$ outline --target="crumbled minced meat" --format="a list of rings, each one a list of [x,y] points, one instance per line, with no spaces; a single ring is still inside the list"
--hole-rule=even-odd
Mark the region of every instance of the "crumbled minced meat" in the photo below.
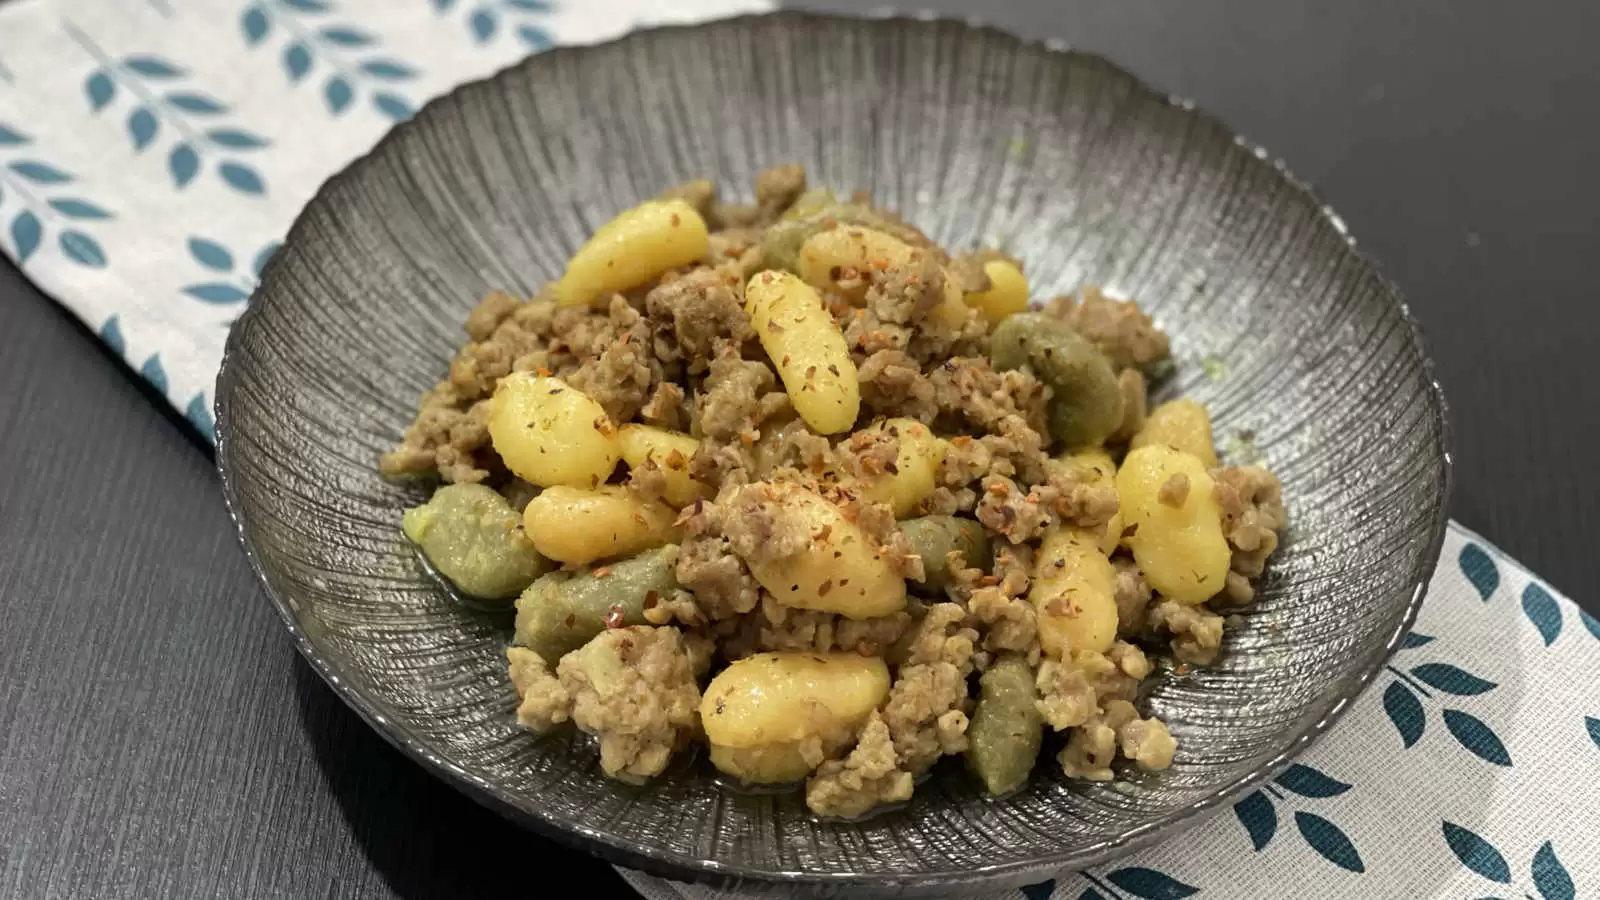
[[[1258,466],[1228,466],[1212,470],[1216,496],[1224,518],[1224,531],[1234,551],[1231,570],[1247,577],[1260,576],[1267,558],[1278,546],[1278,532],[1287,521],[1279,480],[1269,471]]]
[[[947,661],[928,664],[911,664],[900,667],[882,711],[883,718],[890,732],[902,768],[913,773],[925,771],[942,755],[962,752],[967,746],[966,731],[968,724],[965,708],[969,703],[966,679],[960,665]]]
[[[1065,320],[1082,336],[1097,346],[1117,369],[1146,366],[1170,357],[1170,341],[1134,300],[1118,300],[1107,297],[1096,288],[1085,288],[1076,295],[1058,297],[1046,306],[1046,312]]]
[[[1097,708],[1097,693],[1089,678],[1075,660],[1061,660],[1049,658],[1040,663],[1037,673],[1036,685],[1039,695],[1037,707],[1046,724],[1058,731],[1081,725],[1089,720]]]
[[[610,776],[638,783],[662,772],[674,751],[686,743],[697,728],[700,692],[696,682],[696,664],[678,629],[670,627],[633,626],[604,632],[582,650],[564,656],[557,669],[560,683],[572,696],[572,719],[579,728],[599,738],[602,769]]]
[[[1014,651],[1029,655],[1037,651],[1038,643],[1036,610],[1026,598],[1007,594],[1000,586],[974,589],[968,602],[968,608],[982,635],[982,647],[991,652]]]
[[[516,713],[518,724],[537,733],[542,733],[569,719],[571,713],[572,699],[568,691],[551,672],[548,663],[535,651],[519,647],[512,647],[507,650],[510,679],[519,699]]]
[[[900,349],[882,349],[857,361],[861,398],[864,408],[878,415],[910,417],[925,422],[931,422],[938,412],[933,383],[923,372],[917,361]]]
[[[1122,556],[1112,558],[1116,576],[1114,595],[1118,611],[1118,636],[1129,637],[1142,635],[1146,631],[1147,610],[1153,596],[1153,591],[1141,570],[1132,559]]]
[[[818,815],[855,818],[882,804],[901,802],[910,798],[914,784],[914,775],[902,767],[890,731],[881,714],[874,711],[862,729],[856,745],[844,759],[824,762],[807,782],[806,801],[809,808]]]
[[[1125,441],[1130,439],[1144,426],[1147,419],[1148,409],[1147,383],[1143,374],[1138,368],[1127,368],[1118,373],[1118,387],[1122,400],[1123,420],[1110,438],[1114,441]]]
[[[1120,746],[1123,755],[1149,770],[1164,769],[1170,765],[1177,746],[1164,724],[1155,719],[1141,719],[1131,703],[1118,700],[1110,702],[1071,734],[1065,747],[1057,757],[1066,776],[1095,781],[1110,781],[1113,777],[1111,767]]]
[[[1182,507],[1187,499],[1190,487],[1190,481],[1187,475],[1181,472],[1172,474],[1158,489],[1157,497],[1158,501],[1165,505],[1176,508]]]
[[[1190,606],[1169,600],[1159,600],[1149,608],[1148,627],[1157,634],[1171,634],[1170,644],[1174,657],[1183,662],[1199,665],[1208,665],[1214,661],[1220,647],[1223,630],[1223,618],[1201,605]]]
[[[706,618],[713,621],[727,620],[754,610],[760,601],[761,589],[742,559],[734,552],[722,532],[722,517],[718,504],[699,502],[681,512],[678,523],[685,531],[674,574],[680,585],[694,594]]]

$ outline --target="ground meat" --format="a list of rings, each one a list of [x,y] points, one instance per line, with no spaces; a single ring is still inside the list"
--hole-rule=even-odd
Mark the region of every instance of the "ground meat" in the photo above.
[[[734,553],[750,563],[779,560],[796,555],[811,545],[813,535],[804,517],[793,515],[783,504],[778,488],[768,483],[758,483],[739,488],[718,505],[722,508],[722,531]]]
[[[1117,729],[1121,754],[1147,770],[1164,770],[1172,764],[1176,749],[1176,742],[1164,722],[1153,718],[1133,718]]]
[[[772,369],[764,363],[744,360],[735,353],[726,350],[713,360],[697,401],[697,417],[703,435],[717,441],[738,440],[746,436],[753,442],[756,429],[769,413],[761,399],[774,390],[777,382]]]
[[[1041,434],[1046,431],[1046,409],[1050,394],[1049,388],[1032,375],[1022,371],[996,372],[986,358],[960,357],[947,360],[928,373],[934,392],[935,405],[940,412],[987,431],[997,431],[999,421],[1008,416],[1019,416],[1028,427]]]
[[[1117,369],[1146,366],[1170,357],[1170,343],[1168,338],[1139,307],[1134,300],[1117,300],[1106,297],[1096,288],[1084,288],[1076,297],[1070,295],[1059,297],[1046,306],[1046,312],[1065,320],[1082,336],[1097,346]]]
[[[820,611],[798,609],[781,604],[769,594],[763,594],[759,610],[749,617],[754,628],[749,652],[778,651],[853,652],[870,656],[881,655],[907,632],[911,625],[912,615],[903,611],[886,616],[859,620]]]
[[[477,342],[486,341],[502,323],[512,315],[523,301],[516,297],[501,291],[489,291],[469,314],[465,325],[465,329],[471,341]]]
[[[1182,473],[1174,473],[1158,489],[1157,498],[1159,502],[1170,507],[1177,508],[1182,507],[1188,497],[1190,486],[1190,481],[1187,475]]]
[[[1249,577],[1237,571],[1229,571],[1225,579],[1223,590],[1209,601],[1220,606],[1236,608],[1250,605],[1254,601],[1255,589]]]
[[[1110,781],[1113,777],[1111,767],[1120,746],[1123,755],[1149,770],[1165,769],[1170,765],[1177,745],[1164,724],[1153,718],[1141,719],[1133,705],[1125,701],[1116,700],[1107,703],[1103,709],[1074,731],[1058,758],[1066,776],[1095,781]]]
[[[1072,731],[1065,746],[1058,755],[1057,759],[1066,777],[1098,782],[1111,781],[1114,776],[1110,766],[1115,758],[1117,746],[1115,729],[1098,714],[1094,714]]]
[[[1036,686],[1039,693],[1038,710],[1048,725],[1058,731],[1081,725],[1089,720],[1097,709],[1097,694],[1094,686],[1080,667],[1071,660],[1044,659],[1038,668]]]
[[[1119,556],[1112,559],[1116,574],[1114,598],[1118,609],[1118,636],[1131,637],[1142,635],[1146,630],[1147,610],[1154,593],[1142,572],[1133,560]]]
[[[898,432],[892,428],[857,431],[839,445],[837,457],[842,470],[851,476],[868,482],[875,481],[896,473],[900,444]]]
[[[521,647],[507,648],[510,679],[519,699],[516,712],[518,724],[538,733],[546,732],[556,725],[567,721],[571,713],[572,699],[569,693],[552,674],[547,663],[537,652]]]
[[[949,664],[956,667],[962,677],[971,672],[972,654],[979,638],[978,632],[966,624],[967,610],[957,603],[947,602],[928,605],[907,635],[897,653],[901,665]]]
[[[1207,609],[1204,605],[1190,606],[1167,600],[1161,600],[1150,607],[1148,626],[1153,632],[1171,634],[1170,643],[1174,657],[1183,662],[1206,666],[1215,660],[1220,646],[1223,630],[1223,618]]]
[[[799,165],[786,165],[766,169],[758,173],[755,180],[755,193],[759,219],[763,221],[771,221],[776,219],[793,204],[806,188],[806,173],[804,167]]]
[[[709,363],[730,347],[735,351],[754,337],[754,332],[737,292],[738,282],[717,270],[701,269],[661,284],[646,295],[645,306],[649,317],[660,326],[655,352],[664,359],[682,360],[688,373],[696,375],[704,372]]]
[[[698,726],[699,689],[696,684],[696,666],[679,630],[671,627],[635,626],[604,632],[580,650],[564,656],[558,668],[560,683],[573,697],[572,719],[581,730],[599,737],[602,769],[610,776],[637,783],[661,773],[675,750],[687,743]]]
[[[615,423],[629,422],[645,404],[663,378],[663,370],[653,351],[653,330],[649,323],[620,298],[615,297],[612,306],[621,305],[612,315],[618,320],[632,320],[630,324],[597,355],[585,361],[567,379],[570,385],[601,405]]]
[[[1031,656],[1038,646],[1036,611],[1026,598],[1008,594],[998,586],[974,589],[968,602],[969,613],[976,622],[982,638],[982,647],[990,652],[1015,651]]]
[[[659,194],[656,199],[663,201],[678,199],[684,200],[703,216],[708,213],[717,195],[716,184],[709,179],[697,179],[671,187]]]
[[[1118,641],[1103,655],[1104,663],[1092,658],[1083,666],[1090,679],[1102,704],[1111,699],[1131,701],[1137,698],[1140,683],[1151,674],[1152,668],[1144,651],[1138,645],[1123,641]]]
[[[660,501],[668,490],[668,480],[666,471],[653,456],[638,465],[629,467],[627,484],[644,502],[651,503]]]
[[[1021,261],[998,250],[990,249],[981,249],[974,252],[954,255],[946,267],[951,277],[965,294],[990,290],[994,285],[984,269],[985,264],[992,261],[1002,261],[1014,266],[1020,273],[1024,267]]]
[[[658,384],[639,412],[640,419],[647,424],[673,431],[687,431],[688,414],[683,388],[675,382],[664,381]]]
[[[908,417],[930,423],[938,412],[933,384],[922,372],[916,360],[901,350],[885,349],[876,352],[858,361],[858,376],[862,403],[865,409],[875,414],[889,417]]]
[[[991,476],[984,479],[975,512],[979,522],[992,531],[1016,543],[1020,543],[1036,539],[1056,523],[1056,518],[1048,507],[1041,503],[1037,495],[1022,489],[1010,479],[999,476]]]
[[[653,625],[663,625],[678,624],[691,627],[696,627],[705,624],[704,614],[693,594],[686,591],[675,591],[663,596],[653,596],[647,595],[643,604],[642,614],[647,622]]]
[[[807,782],[806,803],[816,815],[855,818],[882,804],[899,802],[909,799],[913,791],[914,779],[912,773],[900,767],[899,758],[888,727],[879,713],[874,711],[861,731],[856,745],[845,759],[825,761]]]
[[[965,731],[969,723],[964,709],[968,702],[966,677],[962,667],[951,661],[905,665],[900,668],[882,712],[896,750],[900,767],[915,774],[925,771],[942,755],[962,752],[967,746]]]
[[[674,573],[680,585],[692,592],[705,617],[713,621],[731,619],[755,609],[760,599],[760,588],[741,558],[734,553],[722,532],[720,511],[716,504],[698,502],[680,515],[679,523],[684,533]]]
[[[1249,578],[1261,575],[1267,557],[1279,546],[1277,532],[1287,522],[1279,480],[1269,470],[1256,466],[1228,466],[1212,470],[1216,496],[1223,515],[1224,531],[1233,550],[1231,570]]]

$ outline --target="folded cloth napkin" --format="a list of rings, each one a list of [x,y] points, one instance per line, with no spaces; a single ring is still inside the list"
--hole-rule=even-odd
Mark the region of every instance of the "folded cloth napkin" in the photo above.
[[[551,44],[599,41],[641,24],[686,21],[766,7],[761,0],[23,0],[0,7],[0,243],[28,276],[91,326],[204,434],[212,436],[211,392],[227,327],[243,306],[264,261],[317,186],[429,98]],[[1600,834],[1593,811],[1600,802],[1600,624],[1483,540],[1454,524],[1415,634],[1334,731],[1279,777],[1187,833],[1107,865],[991,897],[1076,900],[1168,900],[1181,897],[1540,898],[1600,897]],[[653,900],[697,900],[735,896],[625,872],[630,883]]]

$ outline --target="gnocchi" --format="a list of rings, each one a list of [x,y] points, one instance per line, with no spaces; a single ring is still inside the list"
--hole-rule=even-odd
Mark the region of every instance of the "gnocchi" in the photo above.
[[[584,565],[596,560],[630,555],[677,540],[676,511],[662,503],[645,501],[638,494],[623,486],[606,485],[593,489],[553,486],[532,499],[524,510],[524,528],[538,551],[550,559],[570,565]]]
[[[1164,445],[1192,455],[1208,468],[1216,467],[1218,463],[1213,441],[1212,427],[1209,414],[1203,405],[1190,398],[1178,398],[1159,405],[1149,412],[1144,425],[1133,437],[1130,443],[1131,449],[1154,445]]]
[[[990,323],[996,323],[1011,315],[1025,311],[1029,303],[1029,284],[1025,275],[1014,265],[1004,260],[995,259],[984,263],[983,272],[990,279],[991,287],[986,290],[966,293],[963,299],[967,305],[977,310]]]
[[[1223,589],[1232,554],[1223,531],[1221,511],[1215,495],[1214,484],[1205,464],[1192,454],[1161,444],[1151,444],[1130,451],[1117,475],[1118,492],[1124,506],[1128,545],[1151,587],[1166,598],[1187,605],[1200,604]]]
[[[1066,456],[1064,460],[1070,464],[1092,469],[1096,476],[1096,483],[1114,490],[1116,485],[1115,477],[1117,468],[1109,453],[1099,447]],[[1118,509],[1100,532],[1099,548],[1108,556],[1113,554],[1120,544],[1124,525],[1124,515],[1119,505]]]
[[[707,686],[700,707],[701,722],[711,749],[712,762],[720,769],[747,782],[782,782],[800,779],[822,759],[850,741],[861,724],[887,697],[891,680],[883,659],[847,653],[825,654],[784,652],[758,654],[732,663]]]
[[[628,424],[619,429],[619,447],[622,458],[630,467],[637,468],[652,460],[661,470],[665,481],[664,500],[673,507],[681,508],[712,494],[707,486],[695,480],[689,471],[689,463],[699,448],[699,441],[689,435],[648,425]]]
[[[557,302],[564,306],[586,305],[611,294],[642,285],[670,269],[690,264],[705,258],[709,250],[709,234],[705,221],[694,207],[682,199],[649,201],[626,211],[599,228],[590,239],[572,258],[556,287]]]
[[[494,448],[507,467],[517,476],[540,487],[565,486],[593,488],[605,482],[621,457],[617,429],[599,403],[559,379],[526,372],[512,372],[501,379],[492,399],[487,429]]]
[[[861,492],[862,498],[874,503],[887,503],[893,508],[896,518],[907,519],[935,489],[937,472],[949,449],[947,443],[933,434],[929,427],[914,419],[894,418],[875,425],[869,430],[886,432],[898,439],[898,450],[893,471],[868,482]]]
[[[745,559],[754,578],[782,605],[841,614],[849,618],[862,619],[887,615],[905,608],[906,582],[892,567],[883,549],[837,506],[812,491],[791,483],[758,483],[745,487],[731,503],[730,516],[736,523],[744,516],[761,523],[755,527],[799,537],[791,547],[758,546]]]
[[[1099,535],[1078,529],[1058,528],[1045,534],[1037,555],[1029,598],[1037,613],[1040,645],[1045,654],[1056,659],[1068,659],[1071,653],[1084,651],[1105,652],[1115,641],[1118,619],[1115,597],[1116,574],[1108,558],[1099,548]]]
[[[843,336],[814,288],[790,273],[767,270],[753,276],[746,287],[746,308],[760,341],[777,370],[795,410],[810,427],[821,434],[837,434],[851,429],[861,409],[858,373]]]

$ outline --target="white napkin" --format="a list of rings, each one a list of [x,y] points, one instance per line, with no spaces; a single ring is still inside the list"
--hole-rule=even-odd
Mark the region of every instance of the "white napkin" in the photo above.
[[[0,7],[0,245],[39,286],[74,311],[210,438],[212,387],[227,327],[242,308],[265,258],[319,184],[429,98],[553,43],[590,43],[647,23],[693,20],[768,7],[761,0],[23,0]],[[1329,736],[1274,782],[1182,836],[1104,866],[1025,889],[991,894],[997,900],[1167,900],[1185,897],[1536,898],[1548,900],[1600,895],[1600,777],[1600,625],[1481,539],[1453,525],[1416,636]],[[629,873],[624,876],[652,900],[702,900],[732,896]]]

